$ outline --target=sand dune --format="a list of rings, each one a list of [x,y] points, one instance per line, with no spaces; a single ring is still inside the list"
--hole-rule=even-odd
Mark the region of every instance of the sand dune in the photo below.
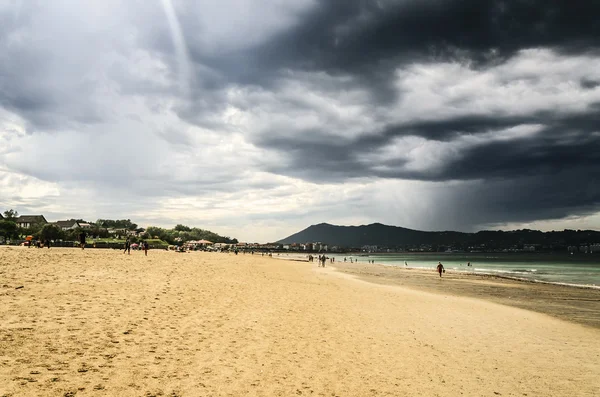
[[[555,319],[545,315],[481,300],[368,283],[328,268],[320,269],[313,264],[276,260],[261,256],[151,251],[148,257],[136,251],[130,256],[110,250],[0,248],[0,396],[279,396],[302,395],[327,396],[595,396],[600,395],[600,333],[597,329]]]

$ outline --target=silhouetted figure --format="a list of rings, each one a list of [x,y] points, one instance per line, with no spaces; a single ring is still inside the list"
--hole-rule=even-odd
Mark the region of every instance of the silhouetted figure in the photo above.
[[[83,230],[79,235],[79,240],[81,249],[84,250],[86,243],[86,234]]]
[[[442,264],[440,263],[442,262],[438,262],[437,269],[437,270],[441,279],[442,275],[443,271],[444,273],[444,268]]]
[[[130,239],[128,237],[125,242],[124,253],[125,254],[127,252],[129,256],[130,255],[131,245]]]

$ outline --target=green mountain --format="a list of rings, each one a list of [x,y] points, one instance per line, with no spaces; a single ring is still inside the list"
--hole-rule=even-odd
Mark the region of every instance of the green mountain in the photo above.
[[[446,232],[430,232],[414,230],[400,227],[384,225],[379,223],[357,226],[338,226],[325,223],[320,224],[313,225],[299,232],[279,241],[279,243],[287,244],[291,243],[320,242],[327,244],[348,247],[358,247],[366,245],[392,246],[430,244],[436,244],[453,241],[467,241],[469,233],[448,231]]]
[[[588,230],[570,230],[546,232],[526,229],[511,231],[482,231],[475,233],[468,233],[452,231],[421,231],[376,223],[368,225],[354,226],[338,226],[325,223],[314,225],[277,242],[283,244],[317,242],[332,246],[347,247],[361,247],[367,245],[376,245],[380,247],[397,248],[403,248],[429,246],[435,249],[449,248],[456,249],[492,249],[521,248],[525,245],[535,245],[536,249],[555,250],[565,249],[569,246],[576,246],[600,243],[600,232]]]

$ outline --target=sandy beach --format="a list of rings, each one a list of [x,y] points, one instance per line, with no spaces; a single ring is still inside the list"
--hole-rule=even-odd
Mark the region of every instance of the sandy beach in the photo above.
[[[581,291],[580,304],[560,292],[552,310],[540,309],[546,301],[533,284],[519,283],[515,286],[493,280],[448,278],[440,281],[432,275],[364,267],[317,268],[315,263],[278,260],[258,255],[245,255],[151,251],[147,258],[139,251],[126,256],[121,251],[0,247],[0,396],[420,396],[600,396],[600,329],[597,325],[597,291]],[[569,318],[569,307],[585,307]]]

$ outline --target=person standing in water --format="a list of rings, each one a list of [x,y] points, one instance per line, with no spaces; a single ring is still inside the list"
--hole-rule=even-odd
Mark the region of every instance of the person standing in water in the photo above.
[[[443,271],[444,273],[444,268],[442,264],[440,263],[442,262],[438,262],[437,269],[437,270],[441,279],[442,275]]]

